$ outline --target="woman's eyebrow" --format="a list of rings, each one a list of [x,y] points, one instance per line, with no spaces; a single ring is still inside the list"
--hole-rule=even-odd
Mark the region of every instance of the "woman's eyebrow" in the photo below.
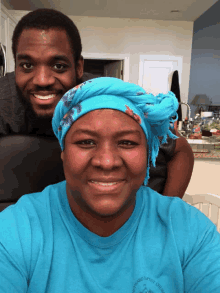
[[[130,134],[135,134],[139,136],[140,138],[141,136],[141,134],[139,130],[121,130],[123,131],[118,131],[114,133],[115,138],[116,137]],[[85,134],[86,134],[94,136],[98,136],[98,133],[95,131],[90,130],[86,129],[77,129],[77,130],[73,132],[73,135],[82,133]]]

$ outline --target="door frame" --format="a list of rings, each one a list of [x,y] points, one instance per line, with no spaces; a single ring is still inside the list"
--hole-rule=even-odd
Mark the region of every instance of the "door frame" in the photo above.
[[[144,71],[144,62],[149,60],[150,61],[177,61],[178,65],[179,84],[181,87],[182,76],[183,58],[182,56],[163,55],[140,55],[139,64],[139,76],[138,85],[142,86],[142,78]]]
[[[94,53],[82,52],[82,55],[84,59],[92,59],[109,60],[123,60],[123,80],[127,82],[129,82],[130,66],[130,54],[118,54],[100,53]]]

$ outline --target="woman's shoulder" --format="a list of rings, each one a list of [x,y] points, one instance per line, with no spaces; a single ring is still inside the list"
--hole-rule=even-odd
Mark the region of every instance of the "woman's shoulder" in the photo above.
[[[5,223],[16,219],[17,222],[26,220],[27,221],[31,220],[32,221],[38,221],[42,218],[46,216],[51,209],[52,204],[54,206],[57,199],[61,190],[65,189],[65,181],[59,183],[47,186],[43,191],[35,193],[26,194],[20,197],[18,201],[14,204],[9,206],[0,213],[0,222],[4,220]]]
[[[176,223],[178,223],[178,225],[183,227],[187,225],[191,226],[196,224],[201,226],[214,225],[203,213],[196,208],[187,203],[183,199],[176,197],[171,197],[162,195],[148,187],[140,187],[140,192],[142,195],[145,206],[152,214],[156,212],[156,215],[166,219],[172,223],[173,227],[177,226]]]

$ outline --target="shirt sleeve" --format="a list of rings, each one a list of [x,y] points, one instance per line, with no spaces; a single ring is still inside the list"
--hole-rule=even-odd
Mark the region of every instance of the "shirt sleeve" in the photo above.
[[[25,259],[24,255],[27,251],[22,242],[21,238],[25,236],[18,232],[24,228],[23,232],[26,233],[27,229],[21,225],[23,221],[17,221],[14,212],[14,205],[7,208],[0,213],[0,293],[23,293],[27,292],[28,284],[28,274],[27,263]],[[18,229],[18,225],[20,225],[20,229]],[[28,246],[28,239],[26,239]]]
[[[191,293],[220,293],[220,235],[217,230],[215,225],[201,212],[196,208],[184,203],[186,208],[185,218],[180,224],[184,225],[181,233],[180,225],[178,234],[181,234],[182,238],[180,237],[182,244],[178,244],[182,246],[182,251],[181,255],[185,289],[184,292]],[[177,225],[175,229],[178,229]]]

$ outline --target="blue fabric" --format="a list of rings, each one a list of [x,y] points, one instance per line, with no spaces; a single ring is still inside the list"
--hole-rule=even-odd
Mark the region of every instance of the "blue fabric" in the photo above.
[[[146,93],[144,89],[139,86],[132,83],[125,82],[119,79],[108,77],[102,77],[86,81],[70,90],[65,94],[57,105],[54,114],[52,122],[53,130],[60,143],[62,151],[65,148],[64,140],[67,133],[73,123],[82,116],[91,111],[99,109],[116,109],[129,115],[139,123],[145,134],[148,146],[148,164],[146,177],[144,182],[147,186],[149,175],[150,162],[155,166],[156,158],[158,154],[160,145],[167,141],[167,136],[168,136],[174,139],[178,138],[169,129],[170,125],[178,119],[177,110],[179,105],[175,96],[171,91],[167,94],[160,94],[156,97],[150,93]],[[162,140],[158,138],[162,136]]]
[[[48,186],[43,192],[22,196],[16,204],[9,207],[0,213],[0,293],[80,293],[117,293],[139,293],[143,292],[164,293],[220,293],[220,236],[213,223],[195,208],[188,205],[178,198],[164,197],[146,187],[141,187],[137,193],[136,206],[130,218],[119,230],[109,237],[101,237],[86,229],[75,217],[70,208],[66,193],[66,181],[54,185]]]

